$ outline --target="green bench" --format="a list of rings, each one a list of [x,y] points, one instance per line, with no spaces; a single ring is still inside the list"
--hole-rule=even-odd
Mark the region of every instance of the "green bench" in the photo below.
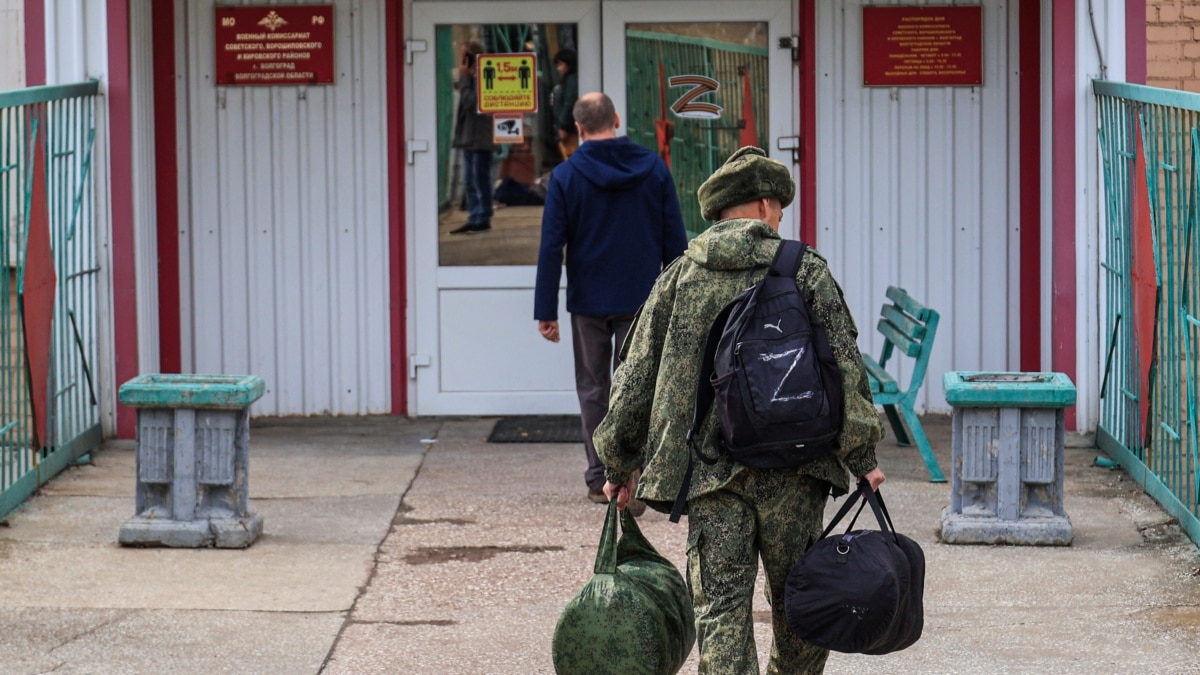
[[[891,303],[883,305],[877,327],[886,339],[878,362],[864,352],[862,356],[868,373],[874,403],[882,405],[899,444],[903,446],[917,445],[933,482],[945,482],[945,478],[914,409],[917,395],[925,377],[939,318],[939,313],[914,300],[903,288],[889,286],[886,294]],[[911,377],[906,390],[902,391],[899,384],[884,368],[895,351],[914,359]]]

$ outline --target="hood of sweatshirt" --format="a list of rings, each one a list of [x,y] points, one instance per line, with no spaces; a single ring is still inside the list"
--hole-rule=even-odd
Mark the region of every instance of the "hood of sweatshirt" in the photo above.
[[[770,266],[781,238],[766,222],[756,219],[729,219],[717,223],[691,241],[684,255],[697,264],[713,270],[739,270],[762,266]]]
[[[570,162],[582,176],[599,188],[609,190],[622,190],[642,180],[649,175],[656,165],[658,156],[624,136],[612,139],[587,141],[581,144],[576,152],[571,158]]]

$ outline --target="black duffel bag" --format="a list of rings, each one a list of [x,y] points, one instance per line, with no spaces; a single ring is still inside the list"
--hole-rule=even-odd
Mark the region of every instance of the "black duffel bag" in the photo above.
[[[787,579],[784,600],[787,623],[792,632],[809,643],[835,651],[879,655],[906,649],[919,639],[923,628],[923,597],[925,562],[923,551],[915,541],[896,532],[881,496],[864,480],[841,508],[818,540],[792,568]],[[842,535],[829,535],[859,499],[864,498],[875,514],[881,530],[851,530],[863,505]]]

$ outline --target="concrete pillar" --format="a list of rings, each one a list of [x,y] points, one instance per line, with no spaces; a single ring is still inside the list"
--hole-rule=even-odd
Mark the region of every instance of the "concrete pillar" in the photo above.
[[[262,518],[248,511],[249,405],[263,395],[265,384],[258,376],[191,375],[142,375],[119,388],[120,403],[137,408],[137,473],[136,514],[121,527],[119,540],[122,545],[139,546],[246,548],[262,533]]]
[[[943,511],[941,537],[946,543],[1069,545],[1074,537],[1070,521],[1063,509],[1063,471],[1065,447],[1064,409],[1075,403],[1076,390],[1065,373],[983,373],[947,372],[944,378],[946,400],[953,406],[952,429],[951,504]]]

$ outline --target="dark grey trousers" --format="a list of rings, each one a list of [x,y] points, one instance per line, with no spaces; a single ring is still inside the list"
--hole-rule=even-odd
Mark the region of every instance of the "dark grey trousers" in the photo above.
[[[604,468],[597,455],[592,438],[594,432],[607,412],[613,370],[617,364],[617,354],[633,321],[634,314],[595,316],[572,314],[571,318],[576,386],[581,412],[582,429],[588,466],[585,472],[585,483],[590,490],[600,490],[605,485]]]

